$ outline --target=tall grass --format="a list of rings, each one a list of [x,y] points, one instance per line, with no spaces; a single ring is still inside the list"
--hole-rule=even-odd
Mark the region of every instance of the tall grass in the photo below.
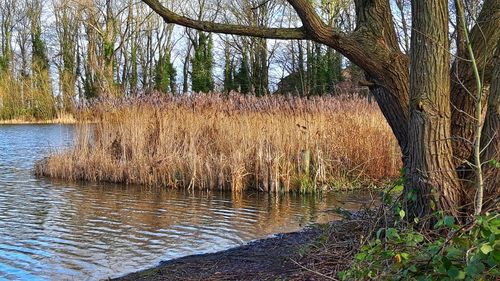
[[[0,122],[5,123],[16,123],[41,121],[62,118],[67,119],[67,113],[64,117],[57,109],[57,100],[53,95],[50,89],[50,80],[46,77],[29,77],[18,79],[7,73],[0,73]],[[37,80],[41,85],[35,85]]]
[[[251,189],[270,191],[310,190],[337,187],[343,188],[380,182],[396,176],[400,162],[400,155],[396,142],[378,107],[362,98],[328,97],[307,99],[276,96],[259,98],[251,96],[233,95],[201,94],[177,97],[156,95],[145,98],[101,101],[80,111],[80,120],[94,119],[96,123],[81,122],[77,127],[75,144],[71,149],[55,153],[37,165],[36,172],[40,175],[71,180],[101,181],[202,189],[229,189],[236,191]]]

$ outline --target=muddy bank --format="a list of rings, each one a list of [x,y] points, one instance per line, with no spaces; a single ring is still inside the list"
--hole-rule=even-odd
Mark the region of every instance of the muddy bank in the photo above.
[[[256,241],[246,245],[215,253],[189,256],[164,262],[154,268],[130,274],[114,280],[252,280],[320,280],[335,279],[338,272],[346,268],[359,245],[359,238],[365,229],[363,222],[355,220],[335,222],[330,224],[317,226],[298,232],[276,235],[271,238]]]

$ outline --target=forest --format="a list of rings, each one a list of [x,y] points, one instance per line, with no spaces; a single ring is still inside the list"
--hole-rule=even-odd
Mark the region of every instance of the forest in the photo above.
[[[304,96],[358,92],[363,90],[357,83],[362,75],[360,70],[334,50],[312,41],[280,41],[248,37],[223,35],[184,28],[166,23],[143,3],[135,1],[24,1],[2,0],[0,7],[1,30],[0,35],[0,101],[0,119],[26,119],[43,120],[73,114],[76,106],[92,99],[103,98],[132,97],[155,91],[173,94],[208,92],[228,93],[232,91],[260,96],[276,93]],[[242,23],[259,26],[279,21],[292,26],[296,21],[281,4],[269,2],[256,8],[258,1],[225,2],[226,16]],[[348,12],[352,10],[352,3],[331,3],[322,8],[323,13],[330,23],[348,30],[353,28],[354,23]],[[185,8],[199,19],[215,17],[217,13],[206,0],[191,1]],[[183,6],[183,1],[169,1],[169,7],[178,8]],[[275,14],[283,15],[276,19]]]

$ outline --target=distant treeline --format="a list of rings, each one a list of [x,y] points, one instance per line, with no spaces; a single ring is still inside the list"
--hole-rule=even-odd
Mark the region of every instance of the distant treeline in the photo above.
[[[167,93],[206,92],[210,91],[251,93],[259,96],[275,93],[290,94],[302,96],[328,94],[359,90],[355,85],[360,72],[337,52],[315,43],[307,41],[278,42],[264,39],[210,34],[177,27],[165,23],[140,1],[124,0],[54,0],[50,1],[32,0],[21,1],[0,0],[0,119],[28,118],[33,119],[50,119],[65,113],[74,113],[75,102],[98,97],[113,97],[130,96],[154,90]],[[281,15],[282,25],[292,25],[298,20],[286,16],[282,6],[275,3],[246,0],[233,3],[222,4],[231,22],[270,25]],[[320,12],[330,24],[340,29],[352,29],[353,21],[349,16],[352,4],[337,4]],[[200,19],[210,20],[213,8],[207,6],[203,0],[189,1],[193,13]],[[187,5],[182,1],[169,1],[169,7],[174,9]]]

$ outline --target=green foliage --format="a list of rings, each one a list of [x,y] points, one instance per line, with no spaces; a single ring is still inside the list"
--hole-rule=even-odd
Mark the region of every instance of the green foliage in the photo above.
[[[500,161],[496,160],[497,159],[493,159],[488,162],[490,165],[491,166],[498,169],[500,168]]]
[[[362,246],[351,267],[338,275],[343,280],[482,280],[494,280],[500,276],[497,264],[500,262],[500,219],[498,214],[487,214],[478,217],[468,225],[462,226],[458,225],[453,217],[436,214],[437,221],[433,229],[423,233],[414,230],[413,226],[405,221],[405,212],[397,204],[392,204],[395,217],[394,226],[379,229],[375,237]],[[388,192],[383,197],[385,204],[396,202]],[[393,189],[402,189],[398,182]]]
[[[8,56],[4,55],[0,55],[0,75],[7,71],[9,66],[10,60]]]
[[[138,63],[137,46],[136,42],[133,42],[131,48],[131,63],[132,65],[131,70],[130,85],[133,91],[134,90],[137,88],[138,84]]]
[[[108,63],[108,64],[112,62],[114,51],[114,43],[106,40],[104,40],[103,43],[103,55],[106,63]]]
[[[212,36],[203,32],[198,32],[198,40],[193,44],[194,50],[194,56],[191,61],[192,65],[192,72],[191,76],[192,80],[192,92],[211,92],[214,88],[214,82],[212,73],[213,67],[213,53],[212,55],[213,43]]]
[[[36,68],[40,71],[44,71],[49,69],[49,60],[47,56],[46,48],[45,43],[42,38],[41,29],[36,23],[32,23],[37,25],[33,28],[31,36],[32,42],[32,51],[33,67]]]
[[[306,70],[304,67],[302,50],[299,46],[299,64],[295,68],[292,73],[281,80],[279,84],[279,88],[278,92],[285,93],[295,92],[301,95],[317,95],[334,94],[336,90],[336,84],[342,80],[342,62],[340,53],[328,48],[323,48],[321,45],[313,43],[312,47],[308,46],[307,48],[306,63],[305,62]]]
[[[226,44],[225,51],[225,57],[224,78],[224,92],[228,93],[232,91],[236,91],[238,88],[238,86],[235,80],[236,73],[234,64],[234,60],[231,56],[229,45]]]
[[[310,95],[321,95],[334,93],[335,89],[335,84],[341,80],[341,57],[339,53],[331,49],[322,50],[322,48],[318,45],[314,45],[314,50],[308,53],[307,60],[308,79],[310,84]]]
[[[305,174],[301,174],[300,176],[299,174],[295,180],[295,185],[299,187],[299,192],[303,194],[314,193],[316,190],[316,186],[313,180],[311,177]]]
[[[244,52],[241,60],[240,67],[235,77],[235,80],[239,88],[239,92],[245,94],[247,94],[251,92],[252,85],[248,60],[247,54]]]
[[[159,91],[167,93],[176,91],[175,90],[176,75],[176,71],[171,61],[170,53],[167,53],[159,58],[156,64],[155,71],[155,89]]]
[[[252,58],[251,63],[251,77],[252,89],[253,93],[257,96],[263,96],[269,93],[268,85],[269,81],[268,72],[268,58],[266,39],[259,38],[255,39],[257,43],[251,52],[253,53],[250,57]]]
[[[83,80],[83,86],[85,97],[86,99],[90,99],[98,97],[98,91],[97,86],[91,72],[87,69],[86,68],[85,75],[85,76]]]

